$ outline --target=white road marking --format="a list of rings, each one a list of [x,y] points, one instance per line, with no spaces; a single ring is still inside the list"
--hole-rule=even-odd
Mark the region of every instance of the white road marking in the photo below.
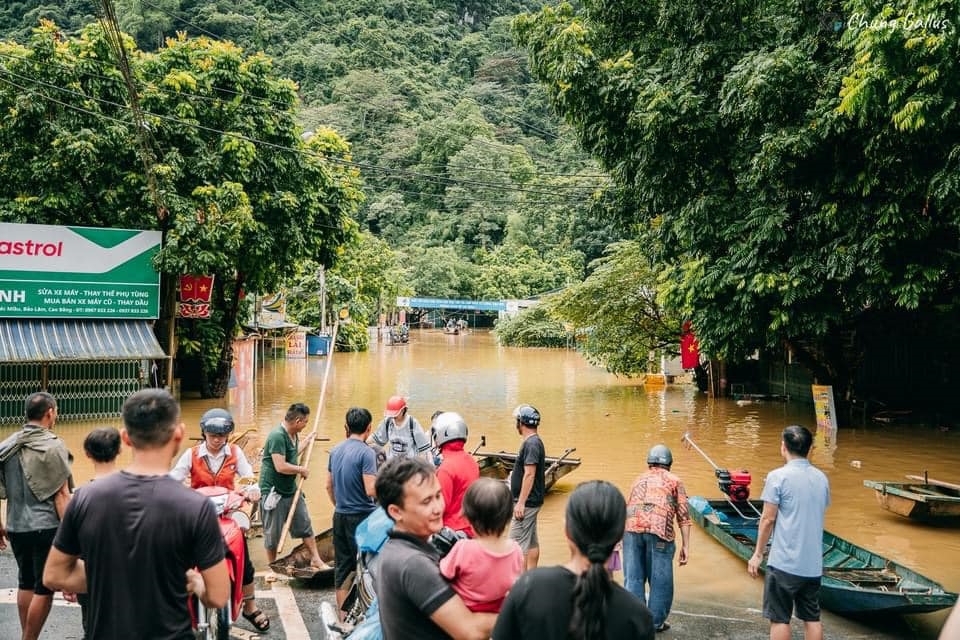
[[[271,597],[275,600],[281,622],[283,626],[286,640],[310,640],[310,636],[303,619],[292,590],[285,582],[279,581],[272,583],[270,591],[256,591],[255,596],[259,598],[264,597]]]
[[[755,623],[756,621],[752,619],[748,619],[728,617],[721,616],[710,614],[700,614],[675,610],[670,613],[674,613],[683,616],[699,618],[704,618],[720,620],[736,622]],[[747,611],[754,611],[756,610],[747,609]]]
[[[279,621],[283,628],[286,640],[310,640],[310,636],[298,606],[292,590],[284,581],[279,581],[272,584],[272,589],[256,591],[255,595],[257,599],[271,599],[275,601],[279,614]],[[238,640],[258,640],[262,635],[233,626],[230,631],[230,636]],[[13,588],[0,589],[0,605],[16,605],[17,589]],[[65,601],[60,592],[55,592],[52,605],[70,607],[79,607],[78,604]]]
[[[0,589],[0,604],[16,604],[17,590],[16,588],[10,588],[6,589]],[[53,600],[53,605],[60,606],[75,607],[79,607],[79,604],[65,601],[62,596],[62,592],[55,592]]]

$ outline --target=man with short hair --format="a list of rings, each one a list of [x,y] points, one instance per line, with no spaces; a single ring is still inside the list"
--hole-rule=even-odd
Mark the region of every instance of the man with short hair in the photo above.
[[[7,498],[7,512],[6,529],[0,521],[0,545],[8,535],[18,567],[17,605],[23,640],[34,640],[38,638],[51,609],[53,591],[43,583],[43,568],[70,495],[69,488],[70,472],[69,453],[63,441],[52,432],[58,416],[57,403],[53,396],[45,392],[37,392],[27,398],[25,404],[26,425],[0,444],[0,498]]]
[[[356,568],[358,551],[355,536],[357,526],[377,507],[374,501],[377,466],[376,453],[365,442],[370,432],[372,424],[372,415],[367,409],[354,407],[348,410],[345,417],[345,427],[346,439],[331,450],[328,465],[327,492],[334,506],[333,531],[335,558],[335,578],[334,583],[338,614],[342,621],[343,615],[342,607],[349,590],[344,586],[347,578]]]
[[[381,551],[375,589],[380,603],[379,615],[385,640],[403,640],[414,638],[421,640],[444,640],[450,638],[458,640],[489,640],[496,615],[471,612],[442,576],[439,567],[440,554],[428,540],[443,527],[443,496],[433,465],[419,458],[398,457],[389,461],[381,468],[376,481],[376,497],[395,525]]]
[[[304,465],[298,464],[301,453],[316,436],[316,430],[312,431],[301,441],[299,435],[307,426],[310,409],[304,403],[293,403],[288,409],[281,424],[268,434],[263,450],[259,482],[261,493],[261,510],[263,522],[264,542],[269,564],[276,560],[279,540],[291,508],[295,510],[289,533],[301,539],[311,554],[311,566],[317,568],[327,568],[319,554],[303,492],[294,506],[293,499],[297,492],[296,477],[301,475],[306,481],[310,470]]]
[[[379,423],[370,439],[371,442],[383,448],[387,460],[397,456],[420,457],[432,463],[431,442],[420,424],[409,412],[406,400],[403,396],[396,395],[389,398],[386,407],[384,419]]]
[[[170,461],[176,453],[185,434],[179,406],[167,390],[151,388],[133,393],[123,405],[122,442],[132,449],[132,462],[124,470],[96,480],[78,491],[67,507],[44,570],[43,581],[52,588],[89,594],[88,625],[90,638],[160,638],[190,640],[194,637],[188,604],[189,594],[193,593],[209,608],[216,609],[227,605],[230,582],[224,556],[224,544],[213,503],[168,476]]]
[[[829,482],[825,474],[811,465],[807,458],[813,442],[812,433],[803,426],[791,425],[783,430],[779,449],[785,465],[770,472],[767,476],[761,498],[764,504],[759,526],[755,552],[748,562],[748,574],[757,578],[765,547],[772,536],[772,542],[767,562],[762,614],[770,621],[770,640],[788,640],[791,636],[790,623],[793,612],[804,622],[804,636],[806,640],[823,640],[823,630],[820,615],[819,595],[822,572],[822,543],[825,511],[830,502]]]
[[[510,487],[515,502],[514,513],[509,536],[518,542],[524,554],[526,570],[537,568],[539,556],[539,545],[537,529],[537,518],[545,498],[545,447],[539,436],[538,429],[541,419],[539,411],[531,405],[523,404],[515,408],[513,415],[516,421],[516,428],[523,441],[510,476]]]

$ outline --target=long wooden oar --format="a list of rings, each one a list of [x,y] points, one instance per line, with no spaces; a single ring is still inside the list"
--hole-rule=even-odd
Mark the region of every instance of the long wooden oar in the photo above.
[[[331,362],[335,349],[338,324],[334,324],[330,348],[328,352],[326,365],[318,402],[318,407],[316,411],[313,432],[314,436],[308,444],[302,462],[302,466],[308,466],[316,439],[316,432],[324,403]],[[278,555],[283,550],[286,538],[292,523],[302,491],[302,487],[305,479],[301,476],[287,517],[279,539],[277,550]]]

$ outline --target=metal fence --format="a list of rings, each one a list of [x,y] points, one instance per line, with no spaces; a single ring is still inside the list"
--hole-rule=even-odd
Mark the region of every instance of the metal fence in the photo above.
[[[59,417],[67,419],[98,419],[118,416],[124,401],[131,394],[147,385],[150,360],[88,360],[47,363],[29,362],[0,362],[0,424],[22,423],[24,419],[24,401],[27,396],[37,391],[47,391],[57,398]]]

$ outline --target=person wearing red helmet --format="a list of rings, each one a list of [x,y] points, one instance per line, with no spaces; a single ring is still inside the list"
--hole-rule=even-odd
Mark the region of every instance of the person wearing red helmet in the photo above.
[[[380,422],[370,439],[371,442],[383,448],[387,460],[396,457],[404,456],[409,457],[421,457],[433,464],[433,457],[431,451],[431,442],[419,422],[409,414],[406,399],[402,396],[396,395],[389,398],[386,407],[384,419]]]

